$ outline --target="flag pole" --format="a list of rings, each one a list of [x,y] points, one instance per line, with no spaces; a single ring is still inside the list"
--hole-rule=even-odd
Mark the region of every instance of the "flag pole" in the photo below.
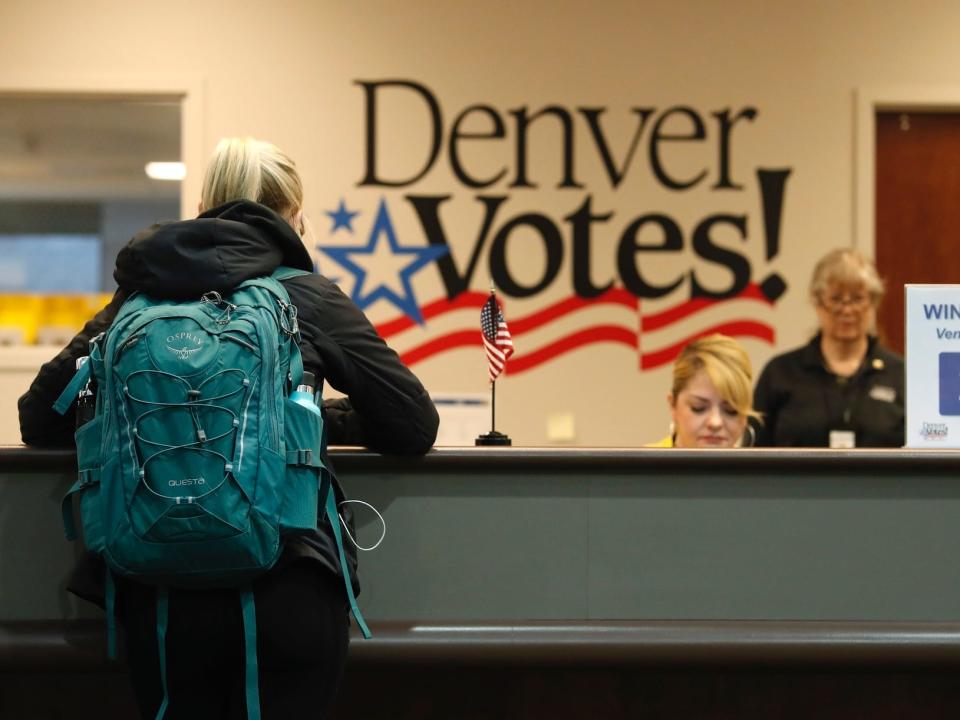
[[[491,433],[495,433],[495,392],[496,382],[495,380],[491,382]]]
[[[496,434],[495,427],[495,395],[496,379],[494,378],[491,382],[491,430],[490,434],[492,435]],[[491,281],[491,286],[490,293],[493,298],[496,298],[495,287]]]
[[[475,439],[475,446],[512,446],[512,439],[507,435],[495,430],[495,381],[491,381],[491,431],[487,433],[480,435]]]
[[[490,432],[479,436],[475,439],[475,446],[512,446],[512,440],[508,435],[495,431],[496,399],[496,378],[490,381],[491,391],[491,428]],[[491,297],[495,299],[495,289],[491,283]]]

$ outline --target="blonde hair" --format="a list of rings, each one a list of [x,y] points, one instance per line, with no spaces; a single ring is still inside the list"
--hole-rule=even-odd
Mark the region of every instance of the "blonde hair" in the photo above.
[[[810,298],[815,304],[822,299],[831,284],[843,287],[863,287],[869,295],[873,304],[878,305],[884,294],[884,284],[872,263],[855,250],[840,248],[829,252],[818,261],[814,269],[810,285]]]
[[[250,200],[270,208],[292,223],[295,215],[303,207],[303,192],[302,183],[293,161],[282,151],[272,144],[252,138],[226,138],[219,142],[206,168],[200,201],[205,210],[235,200]]]
[[[679,394],[697,373],[704,370],[723,399],[738,410],[739,414],[760,419],[759,415],[753,408],[752,367],[749,357],[740,344],[730,337],[720,334],[713,334],[692,341],[684,347],[674,364],[673,373],[672,396],[675,401]]]

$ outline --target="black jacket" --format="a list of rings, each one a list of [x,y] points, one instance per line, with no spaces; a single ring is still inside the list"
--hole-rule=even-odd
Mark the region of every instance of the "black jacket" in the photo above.
[[[755,390],[754,407],[762,415],[763,423],[757,427],[757,445],[789,447],[828,447],[830,430],[854,431],[856,447],[901,447],[904,443],[904,363],[901,357],[883,347],[871,336],[863,364],[851,378],[840,378],[828,370],[820,348],[819,334],[806,346],[773,358],[762,371]]]
[[[74,373],[75,358],[88,354],[89,339],[106,329],[127,297],[134,291],[171,299],[194,299],[209,291],[228,292],[246,279],[266,275],[281,265],[312,271],[313,265],[303,243],[285,220],[264,206],[246,201],[235,201],[210,210],[192,220],[155,225],[138,233],[118,255],[114,276],[120,288],[112,299],[52,361],[45,364],[18,404],[22,439],[31,446],[73,446],[74,410],[61,418],[51,407]],[[314,273],[283,281],[298,314],[304,367],[347,397],[323,403],[330,445],[361,445],[387,454],[424,454],[434,443],[438,426],[438,415],[424,387],[384,342],[358,307],[327,279]],[[288,555],[307,555],[339,574],[339,563],[329,526],[325,521],[317,535],[289,545]]]

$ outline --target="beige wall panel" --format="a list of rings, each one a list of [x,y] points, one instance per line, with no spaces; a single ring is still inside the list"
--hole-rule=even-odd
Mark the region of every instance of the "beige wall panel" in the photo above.
[[[6,2],[0,8],[0,88],[111,89],[181,87],[197,101],[186,119],[184,208],[195,207],[202,165],[219,137],[252,134],[288,149],[302,170],[317,244],[328,246],[365,243],[381,196],[386,199],[401,245],[423,247],[427,239],[404,195],[451,194],[441,213],[458,268],[464,268],[482,215],[476,194],[507,195],[493,230],[522,212],[540,212],[559,224],[565,257],[555,282],[533,298],[503,298],[509,323],[571,294],[571,226],[562,220],[592,195],[594,213],[613,212],[611,221],[593,226],[593,281],[614,279],[618,236],[632,219],[649,212],[669,214],[683,228],[683,252],[644,260],[643,271],[659,281],[692,269],[713,288],[730,284],[730,272],[696,257],[690,245],[693,228],[712,212],[747,216],[747,239],[718,231],[714,242],[748,259],[756,282],[775,272],[787,279],[788,289],[772,309],[729,304],[711,309],[717,323],[748,315],[775,327],[776,344],[750,338],[743,340],[758,370],[771,355],[806,341],[814,325],[804,289],[814,260],[832,246],[853,244],[855,150],[854,91],[860,86],[956,86],[960,64],[960,4],[949,2],[600,2],[299,2],[169,2],[147,8],[118,2]],[[702,143],[664,146],[665,166],[679,178],[707,169],[707,179],[688,191],[667,190],[652,177],[647,126],[624,182],[611,188],[582,116],[575,117],[576,175],[585,187],[558,189],[560,137],[547,118],[530,129],[530,174],[540,189],[510,188],[505,180],[479,191],[463,186],[452,173],[446,147],[427,176],[408,188],[356,187],[364,172],[364,95],[356,80],[405,79],[428,86],[444,110],[444,141],[456,114],[477,102],[492,106],[507,123],[507,139],[464,144],[465,165],[478,177],[516,169],[511,109],[606,107],[603,124],[615,156],[622,157],[636,124],[630,108],[692,106],[705,120],[707,137]],[[657,439],[666,432],[667,367],[639,372],[637,352],[621,345],[595,343],[498,382],[498,428],[512,435],[516,444],[544,444],[549,413],[573,413],[578,445],[632,445]],[[422,101],[408,92],[382,90],[378,151],[383,173],[408,174],[424,162],[430,134]],[[485,393],[485,367],[480,347],[440,354],[413,366],[431,390],[446,393]],[[757,168],[789,169],[777,257],[766,261]],[[718,169],[718,128],[710,112],[756,107],[757,117],[732,128],[729,174],[744,190],[714,190]],[[542,243],[519,231],[510,242],[509,267],[519,281],[532,282],[543,269]],[[473,309],[390,339],[402,350],[438,331],[479,325]],[[581,326],[572,315],[550,327],[515,335],[518,356]],[[354,235],[332,234],[326,214],[342,199],[359,211]],[[443,293],[439,274],[430,266],[412,277],[416,300],[422,305]],[[701,328],[695,317],[641,341],[641,349],[678,341]],[[641,314],[675,305],[690,294],[686,281],[673,296],[641,305]],[[482,251],[470,289],[483,292],[489,285],[487,249]],[[397,317],[399,309],[382,300],[366,309],[376,324]],[[609,308],[590,323],[630,324],[622,308]],[[321,267],[352,289],[350,275],[320,252]]]

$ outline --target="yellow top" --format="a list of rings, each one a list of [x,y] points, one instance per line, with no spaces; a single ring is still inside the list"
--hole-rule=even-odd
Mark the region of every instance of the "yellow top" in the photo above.
[[[668,436],[664,438],[659,441],[652,443],[648,443],[643,446],[645,447],[666,447],[670,448],[674,447],[673,437],[668,435]]]

